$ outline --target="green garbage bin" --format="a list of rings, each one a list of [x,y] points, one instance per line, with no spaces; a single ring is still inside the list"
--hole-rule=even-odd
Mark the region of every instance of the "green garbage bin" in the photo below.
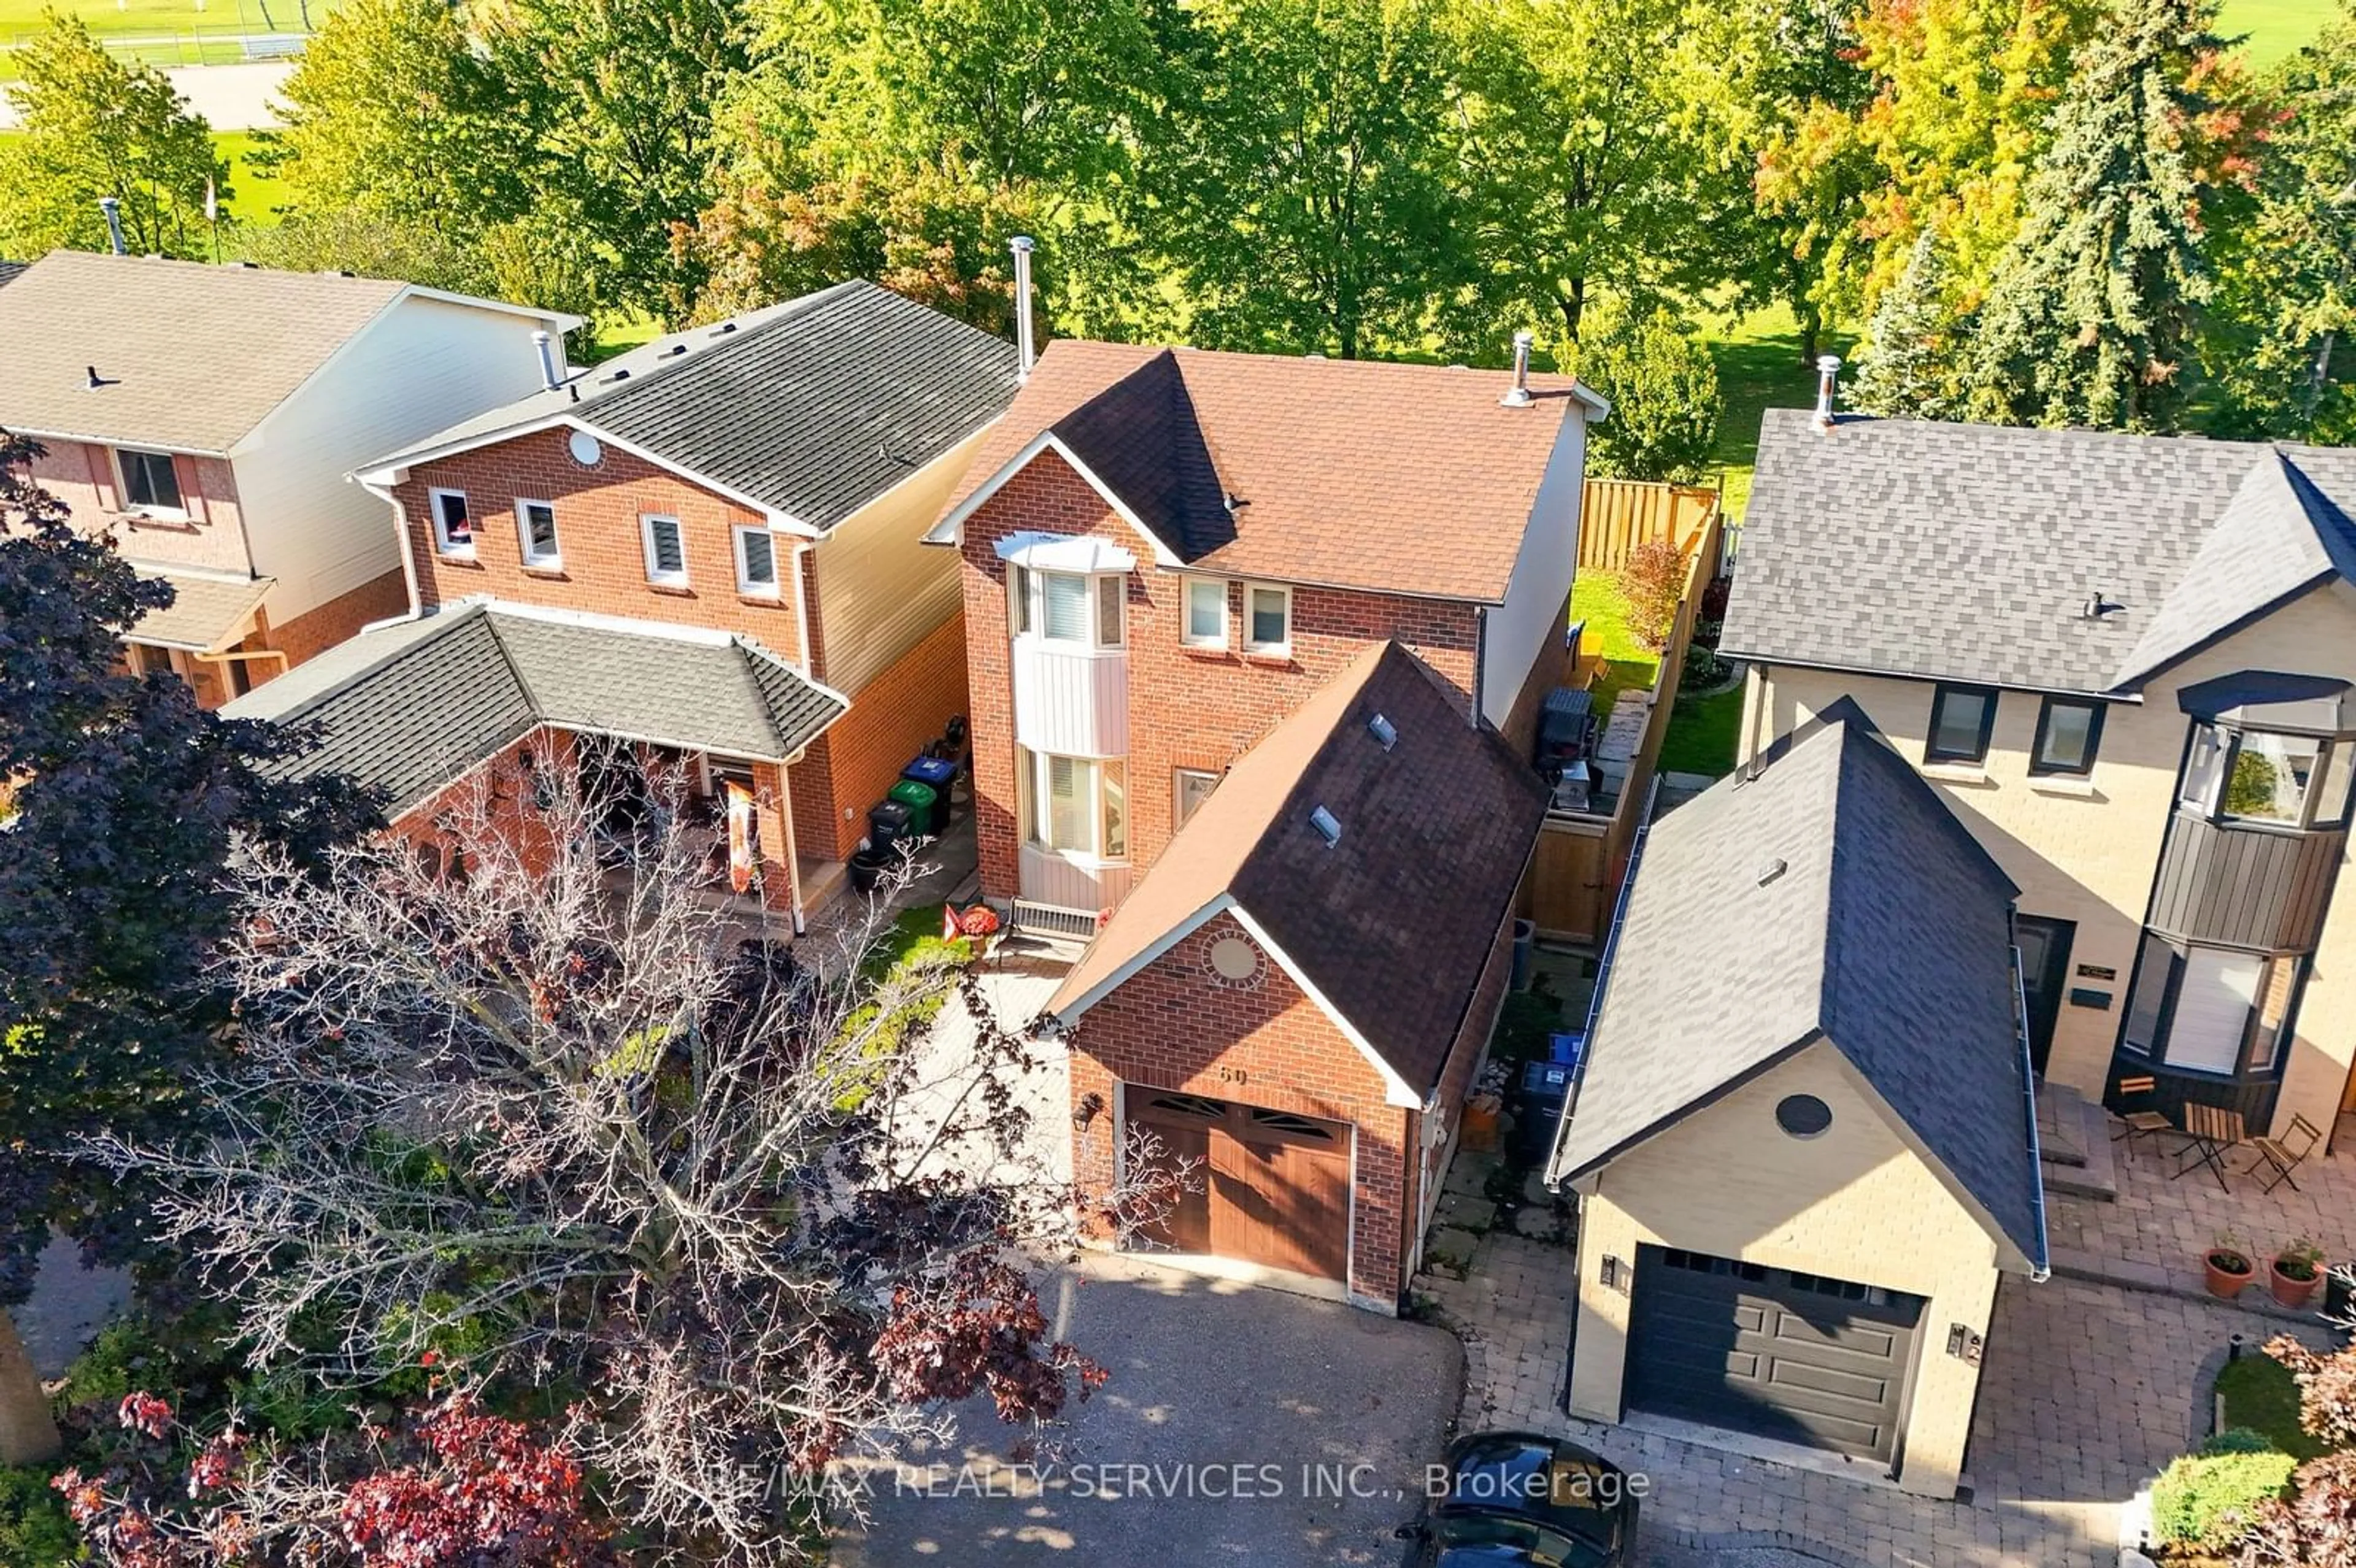
[[[909,809],[912,827],[918,837],[937,837],[941,830],[939,794],[933,787],[916,780],[902,779],[889,790],[889,797],[901,803]]]

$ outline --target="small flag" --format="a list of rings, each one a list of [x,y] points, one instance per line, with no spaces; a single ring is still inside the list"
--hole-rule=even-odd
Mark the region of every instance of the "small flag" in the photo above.
[[[209,175],[204,205],[205,218],[209,223],[217,223],[219,217],[219,207],[217,191],[214,177]]]
[[[751,792],[735,780],[726,781],[730,876],[732,889],[740,895],[749,889],[754,869],[755,802]]]
[[[953,904],[945,902],[943,910],[943,921],[940,938],[945,941],[958,940],[966,934],[958,913]]]

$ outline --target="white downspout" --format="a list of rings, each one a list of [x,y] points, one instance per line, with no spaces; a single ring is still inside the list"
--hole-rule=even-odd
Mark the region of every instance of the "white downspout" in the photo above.
[[[404,613],[369,624],[360,628],[360,635],[389,626],[413,622],[423,617],[422,596],[404,507],[391,490],[369,484],[354,474],[346,477],[388,504],[393,512],[399,555],[404,577],[408,608]]]

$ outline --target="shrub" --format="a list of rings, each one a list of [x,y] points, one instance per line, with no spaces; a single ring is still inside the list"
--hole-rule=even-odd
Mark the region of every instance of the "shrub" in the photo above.
[[[1658,655],[1668,646],[1686,582],[1685,555],[1674,545],[1658,539],[1636,547],[1630,553],[1618,576],[1618,586],[1626,609],[1625,619],[1630,634],[1646,648]]]
[[[1697,639],[1688,645],[1679,680],[1680,691],[1697,691],[1716,685],[1725,676],[1727,662],[1718,657],[1712,647]]]
[[[86,1560],[80,1539],[47,1472],[37,1467],[0,1467],[0,1563],[27,1566],[77,1563]]]
[[[1715,363],[1707,347],[1686,333],[1681,324],[1665,310],[1637,318],[1617,311],[1590,318],[1575,352],[1576,373],[1612,400],[1612,418],[1592,427],[1589,436],[1590,471],[1599,476],[1694,484],[1707,472],[1717,431],[1720,396]]]
[[[2270,1446],[2253,1451],[2244,1445],[2251,1435],[2222,1435],[2199,1453],[2176,1458],[2152,1486],[2154,1531],[2162,1542],[2216,1551],[2231,1549],[2247,1530],[2258,1505],[2284,1495],[2297,1462]],[[2230,1437],[2230,1447],[2211,1453],[2210,1447]]]

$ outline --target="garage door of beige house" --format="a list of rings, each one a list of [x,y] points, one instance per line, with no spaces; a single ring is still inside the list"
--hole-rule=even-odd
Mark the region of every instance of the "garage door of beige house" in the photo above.
[[[1154,1157],[1165,1164],[1185,1163],[1190,1186],[1164,1221],[1141,1239],[1147,1247],[1219,1256],[1328,1279],[1344,1279],[1348,1263],[1351,1157],[1350,1130],[1347,1125],[1193,1094],[1173,1093],[1130,1083],[1122,1087],[1126,1125],[1148,1136]]]
[[[1649,1244],[1639,1248],[1625,1396],[1631,1408],[1887,1462],[1896,1452],[1909,1377],[1916,1351],[1923,1298],[1851,1282]]]

